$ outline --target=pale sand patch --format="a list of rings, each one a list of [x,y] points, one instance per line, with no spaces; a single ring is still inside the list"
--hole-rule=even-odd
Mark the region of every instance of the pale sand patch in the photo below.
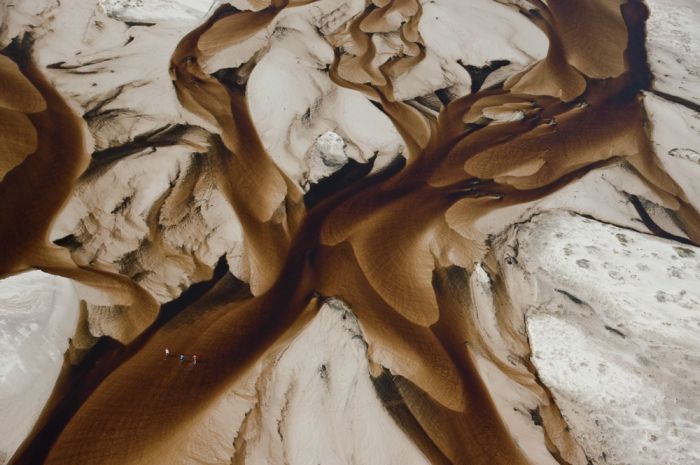
[[[30,271],[0,280],[0,464],[9,459],[32,428],[52,391],[64,361],[64,354],[68,347],[69,338],[73,335],[77,323],[79,302],[71,280],[37,271]]]

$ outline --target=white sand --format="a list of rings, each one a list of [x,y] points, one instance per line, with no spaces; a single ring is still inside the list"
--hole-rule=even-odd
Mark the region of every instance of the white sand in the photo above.
[[[68,340],[75,330],[78,316],[79,302],[70,280],[36,271],[32,271],[0,280],[0,465],[9,459],[33,426],[50,394],[64,361],[63,355],[68,347]]]
[[[646,4],[651,12],[647,24],[647,39],[648,61],[654,77],[654,89],[700,105],[700,64],[697,59],[700,54],[700,2],[696,0],[646,0]]]
[[[511,254],[516,240],[518,245],[517,264],[504,264],[508,285],[521,297],[518,303],[527,313],[527,329],[533,352],[533,360],[543,381],[551,390],[569,425],[593,463],[621,465],[682,465],[700,462],[700,399],[697,394],[700,383],[700,249],[600,223],[564,212],[553,212],[537,216],[514,230],[501,253]]]

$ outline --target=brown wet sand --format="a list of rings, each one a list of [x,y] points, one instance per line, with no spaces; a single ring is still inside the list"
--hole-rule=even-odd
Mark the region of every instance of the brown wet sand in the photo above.
[[[595,0],[571,11],[560,2],[539,3],[537,11],[523,10],[549,36],[551,47],[546,59],[508,80],[504,86],[452,101],[436,120],[393,98],[392,78],[421,60],[425,52],[416,26],[422,10],[416,0],[379,1],[327,40],[346,44],[353,55],[338,50],[329,74],[337,84],[364,93],[381,107],[407,142],[406,162],[341,190],[306,211],[299,189],[269,160],[248,112],[245,95],[245,67],[211,76],[202,71],[201,63],[230,43],[237,43],[273,21],[280,10],[296,5],[280,0],[258,12],[240,12],[227,6],[182,40],[172,58],[172,76],[182,105],[221,128],[221,138],[213,137],[210,154],[217,162],[220,183],[244,228],[253,297],[241,298],[239,290],[224,279],[207,294],[128,348],[128,359],[106,352],[102,373],[111,372],[93,391],[68,400],[70,415],[48,415],[42,434],[30,441],[13,463],[86,464],[167,464],[175,440],[196,425],[196,417],[266,352],[281,346],[312,317],[319,306],[319,295],[337,296],[348,303],[358,317],[369,344],[369,355],[394,375],[392,392],[403,400],[402,408],[393,410],[398,423],[434,463],[515,465],[529,463],[501,420],[464,341],[538,396],[548,447],[559,463],[586,463],[583,455],[565,428],[562,417],[526,359],[518,369],[508,365],[489,347],[467,309],[471,304],[468,298],[457,298],[448,273],[455,265],[468,270],[484,255],[484,239],[470,225],[489,211],[545,197],[591,170],[612,163],[626,163],[678,213],[692,241],[699,241],[698,216],[688,205],[677,185],[658,167],[646,135],[638,94],[643,53],[638,44],[643,5]],[[376,68],[371,35],[392,29],[381,17],[390,10],[405,16],[399,32],[407,53]],[[522,121],[494,125],[470,124],[484,107],[527,108]],[[187,354],[198,353],[206,363],[178,368],[161,356],[166,345]],[[60,100],[30,67],[24,71],[47,101],[49,110],[60,108]],[[15,270],[44,247],[45,235],[18,249]],[[527,354],[527,340],[502,322],[514,352]],[[68,158],[79,152],[77,122],[72,139],[55,141]],[[24,174],[45,180],[48,161],[34,161]],[[80,169],[78,165],[55,186],[67,195]],[[89,270],[65,272],[66,266],[46,269],[80,280],[88,280]],[[46,218],[54,217],[63,199],[50,209],[37,201]],[[40,142],[51,129],[36,122]],[[100,275],[97,286],[115,277]],[[508,301],[499,302],[507,313]]]

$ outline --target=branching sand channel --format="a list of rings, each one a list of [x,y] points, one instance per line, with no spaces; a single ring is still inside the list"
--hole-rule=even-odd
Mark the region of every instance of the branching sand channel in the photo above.
[[[264,357],[284,347],[316,314],[326,298],[335,297],[347,303],[357,317],[368,346],[371,373],[377,387],[399,393],[400,401],[386,406],[398,424],[432,464],[536,465],[516,441],[517,432],[502,420],[474,359],[477,354],[493,363],[511,382],[509,389],[536,397],[547,451],[561,464],[586,464],[586,458],[532,364],[527,336],[519,329],[523,316],[512,310],[497,261],[490,255],[489,239],[472,225],[489,213],[549,196],[595,169],[623,164],[674,212],[690,243],[700,242],[700,217],[673,179],[665,173],[650,146],[639,91],[650,84],[643,45],[646,8],[638,1],[591,0],[574,4],[560,0],[517,2],[512,6],[544,32],[550,43],[546,57],[507,79],[469,95],[449,99],[437,114],[396,99],[394,81],[422,62],[427,54],[418,26],[424,9],[419,0],[372,0],[361,13],[332,31],[316,31],[334,49],[335,58],[327,71],[335,85],[364,95],[387,115],[405,143],[404,158],[306,208],[302,191],[269,157],[248,108],[245,86],[261,55],[256,53],[242,65],[209,73],[207,64],[285,15],[314,2],[275,0],[253,12],[222,5],[206,22],[182,39],[172,56],[170,73],[181,105],[217,130],[207,133],[207,156],[217,182],[241,223],[245,246],[243,257],[250,293],[245,293],[227,276],[186,309],[142,333],[156,318],[158,305],[138,284],[121,275],[75,264],[64,249],[48,244],[48,229],[87,163],[77,119],[23,53],[30,44],[15,44],[2,55],[1,68],[24,86],[32,86],[36,104],[9,108],[0,98],[0,117],[29,112],[39,148],[0,183],[0,238],[7,251],[0,265],[3,275],[34,267],[79,281],[109,296],[130,316],[120,333],[130,352],[120,359],[107,359],[106,378],[88,395],[73,398],[75,412],[65,419],[48,414],[13,462],[17,464],[173,464],[180,444],[195,433],[208,409]],[[466,279],[482,261],[494,292],[500,339],[489,336],[480,323]],[[206,360],[183,376],[152,355],[171,345]],[[388,36],[397,42],[395,56],[377,54],[377,43]],[[20,65],[23,81],[14,69],[11,59]],[[172,208],[189,208],[184,198]]]

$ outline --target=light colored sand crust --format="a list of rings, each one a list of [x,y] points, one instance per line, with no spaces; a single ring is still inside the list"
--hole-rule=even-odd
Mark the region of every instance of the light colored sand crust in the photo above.
[[[0,465],[7,461],[32,428],[52,390],[64,361],[64,353],[68,347],[69,338],[73,335],[77,323],[79,304],[74,287],[70,280],[37,271],[32,271],[0,280]]]
[[[542,380],[551,390],[567,422],[593,463],[623,465],[690,464],[700,460],[700,400],[696,394],[700,385],[700,314],[700,248],[689,246],[601,223],[564,212],[553,212],[539,215],[512,230],[502,250],[503,257],[512,255],[515,243],[518,247],[517,264],[506,265],[508,278],[518,293],[520,305],[526,309],[527,329],[533,360]]]

